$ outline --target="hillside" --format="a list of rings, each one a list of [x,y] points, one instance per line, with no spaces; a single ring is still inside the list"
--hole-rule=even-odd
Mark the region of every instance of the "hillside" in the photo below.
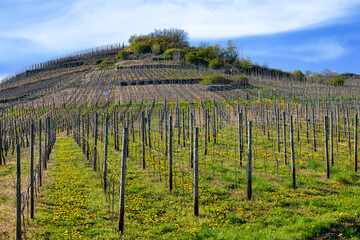
[[[243,59],[214,68],[209,65],[215,58],[202,57],[204,52],[211,52],[212,47],[193,49],[182,58],[164,54],[138,53],[133,49],[116,46],[95,49],[37,65],[1,83],[0,92],[0,239],[20,237],[34,239],[256,239],[337,239],[360,238],[359,223],[359,210],[360,179],[358,171],[358,129],[360,84],[353,74],[303,76],[257,65]],[[190,63],[185,56],[198,62]]]

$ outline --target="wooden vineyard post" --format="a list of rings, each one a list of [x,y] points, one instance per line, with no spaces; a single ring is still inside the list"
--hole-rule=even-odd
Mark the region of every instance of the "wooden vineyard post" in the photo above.
[[[190,115],[190,164],[191,168],[193,168],[194,152],[193,148],[194,142],[194,138],[193,127],[194,117],[192,112]]]
[[[348,140],[348,144],[350,159],[351,157],[351,153],[352,155],[351,148],[351,141],[350,126],[349,111],[348,107],[346,107],[346,125],[347,129],[346,133],[347,132]],[[351,158],[350,161],[351,163]]]
[[[283,115],[283,134],[284,150],[284,164],[287,165],[287,152],[286,137],[286,114],[284,110]]]
[[[209,110],[205,109],[204,112],[204,128],[205,132],[204,137],[204,155],[207,155],[207,137],[208,133],[207,129],[208,131],[207,125],[208,121],[207,120],[207,111]]]
[[[252,198],[252,121],[249,121],[248,124],[248,156],[247,175],[247,200],[251,200]]]
[[[94,155],[93,166],[93,170],[96,171],[97,169],[97,148],[98,132],[98,116],[96,112],[95,114],[95,125],[94,142]]]
[[[46,117],[44,124],[45,124],[44,135],[44,169],[47,169],[47,158],[46,160],[48,145],[48,130],[47,119]]]
[[[169,146],[169,152],[168,156],[169,162],[169,191],[171,192],[173,188],[173,174],[172,167],[173,163],[172,158],[172,143],[173,133],[172,120],[172,116],[170,116],[169,121],[169,140],[168,144]]]
[[[20,146],[18,143],[16,147],[17,155],[17,159],[16,166],[17,172],[16,170],[17,175],[16,182],[16,240],[20,240],[22,238],[21,233],[22,232],[21,227],[21,171],[20,150]]]
[[[177,135],[178,139],[178,145],[180,145],[181,131],[181,116],[180,112],[181,113],[180,109],[177,109],[177,117],[178,115],[177,120],[178,136]]]
[[[151,117],[149,113],[148,115],[147,121],[148,125],[148,135],[147,133],[148,138],[148,142],[149,148],[152,148],[151,137]]]
[[[108,144],[108,116],[106,116],[105,121],[105,138],[104,155],[103,172],[103,186],[105,195],[106,195],[107,183],[107,162]]]
[[[308,104],[306,103],[305,109],[305,113],[306,129],[306,135],[307,143],[309,143],[309,126],[308,111]]]
[[[42,153],[41,155],[42,150],[41,141],[42,127],[41,118],[39,121],[39,186],[42,186]]]
[[[325,116],[324,123],[324,128],[325,144],[325,152],[326,168],[326,176],[329,180],[330,176],[329,159],[328,140],[328,116]]]
[[[334,153],[333,140],[334,134],[333,129],[334,121],[333,123],[334,117],[333,112],[330,112],[330,154],[331,166],[334,166]]]
[[[87,141],[86,146],[86,155],[88,161],[89,159],[89,147],[90,149],[89,142],[90,126],[89,114],[87,112],[86,117],[86,135],[87,135],[86,137]]]
[[[112,116],[113,114],[113,131],[114,145],[114,149],[117,150],[118,150],[117,143],[118,145],[117,140],[117,127],[116,110],[114,109]]]
[[[85,125],[84,127],[85,123],[84,117],[82,114],[81,119],[81,128],[82,136],[81,134],[82,138],[82,150],[85,155],[85,133],[84,129],[85,131]]]
[[[270,135],[269,130],[270,132],[269,127],[269,118],[268,111],[268,107],[266,104],[266,111],[265,109],[266,113],[266,122],[267,136],[268,140],[270,140]]]
[[[168,144],[167,146],[168,138],[168,114],[166,110],[165,112],[165,117],[164,121],[165,125],[165,156],[169,155],[168,154]]]
[[[291,160],[292,178],[292,186],[294,190],[296,187],[296,176],[295,159],[294,143],[293,128],[293,118],[294,117],[290,116],[290,135],[291,153]]]
[[[280,120],[279,109],[276,113],[276,123],[277,129],[276,127],[277,139],[277,152],[280,153],[280,122],[279,124]]]
[[[217,136],[216,136],[217,134],[216,125],[217,127],[216,122],[216,116],[218,117],[218,115],[216,115],[215,109],[214,107],[213,110],[213,141],[214,145],[216,144],[216,140]]]
[[[199,216],[199,200],[198,185],[199,181],[198,176],[198,161],[199,163],[198,154],[198,135],[199,131],[198,127],[196,129],[195,127],[195,132],[194,151],[194,188],[193,192],[194,202],[194,214],[195,216]]]
[[[240,166],[242,166],[242,160],[243,144],[242,123],[242,110],[241,112],[240,107],[238,104],[238,129],[239,145],[239,158]]]
[[[125,190],[126,170],[126,159],[127,155],[128,135],[128,128],[124,128],[123,132],[122,151],[122,156],[121,154],[122,159],[121,174],[120,191],[120,195],[119,212],[119,219],[118,230],[122,235],[124,232],[124,225],[125,205]]]
[[[312,112],[312,122],[313,138],[313,145],[314,151],[315,153],[317,149],[316,144],[316,136],[315,121],[315,116],[314,111],[315,111],[313,107]]]
[[[141,126],[142,132],[141,130],[142,134],[142,165],[143,169],[146,169],[146,161],[145,156],[146,158],[145,153],[146,155],[145,150],[146,135],[145,130],[146,132],[145,120],[145,112],[143,111],[142,110]]]
[[[182,126],[183,134],[182,132],[183,136],[183,147],[185,147],[185,138],[186,140],[185,131],[185,109],[182,109],[182,117],[183,115],[182,120]]]
[[[35,139],[34,134],[34,123],[31,123],[30,130],[30,137],[31,141],[30,146],[30,215],[31,219],[34,219],[34,180],[34,143]]]
[[[357,171],[357,167],[358,169],[357,162],[357,143],[358,139],[357,141],[358,136],[357,135],[358,119],[358,114],[355,115],[354,124],[354,169],[356,173]]]

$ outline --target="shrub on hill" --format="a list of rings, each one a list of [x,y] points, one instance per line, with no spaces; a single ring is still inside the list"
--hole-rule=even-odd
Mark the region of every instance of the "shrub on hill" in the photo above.
[[[224,66],[224,62],[223,61],[220,57],[217,57],[215,58],[211,60],[210,59],[209,66],[209,67],[214,69],[218,69]]]
[[[154,32],[150,33],[146,35],[134,35],[129,38],[130,47],[135,53],[139,46],[146,47],[143,51],[137,53],[146,53],[151,51],[156,54],[160,54],[165,52],[167,50],[172,48],[176,48],[181,49],[189,45],[188,40],[188,34],[185,30],[173,28],[165,29],[161,30],[155,29]]]
[[[215,74],[214,75],[204,76],[201,82],[200,83],[204,85],[219,84],[230,84],[232,81],[229,79],[228,79],[221,75]]]
[[[151,50],[151,45],[148,44],[143,42],[139,42],[135,44],[130,46],[131,50],[132,50],[137,54],[149,53]]]
[[[344,76],[340,76],[342,75],[338,76],[332,78],[328,80],[328,84],[335,86],[343,86],[345,82],[346,77]]]
[[[129,53],[125,51],[121,50],[123,51],[119,51],[116,57],[117,61],[119,59],[128,59],[129,57]]]

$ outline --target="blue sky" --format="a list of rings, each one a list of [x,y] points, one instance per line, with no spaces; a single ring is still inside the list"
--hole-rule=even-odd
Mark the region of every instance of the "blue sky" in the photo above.
[[[125,42],[132,34],[147,33],[159,28],[177,27],[188,31],[192,45],[196,45],[201,41],[225,44],[228,39],[234,40],[244,57],[249,56],[254,62],[289,71],[299,69],[303,71],[308,70],[320,72],[326,68],[339,72],[352,72],[359,73],[360,41],[360,0],[228,0],[175,0],[171,1],[159,0],[44,0],[0,0],[0,79],[9,74],[13,74],[26,66],[60,56],[75,51],[112,43]]]

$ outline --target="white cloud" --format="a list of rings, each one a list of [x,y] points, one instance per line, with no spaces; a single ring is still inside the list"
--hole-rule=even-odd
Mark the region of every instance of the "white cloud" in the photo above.
[[[0,32],[0,37],[25,39],[41,45],[42,49],[59,52],[70,50],[86,48],[107,43],[127,41],[129,36],[136,33],[147,33],[156,28],[175,27],[182,28],[188,31],[191,38],[228,38],[255,35],[269,34],[305,28],[347,15],[353,6],[359,4],[359,0],[306,0],[302,1],[276,0],[262,0],[258,1],[244,0],[214,0],[208,1],[202,0],[198,1],[184,0],[167,1],[137,0],[130,1],[122,0],[78,0],[68,7],[69,11],[65,15],[54,14],[55,17],[47,19],[37,23],[32,22],[28,25],[18,26],[12,30],[5,32]]]
[[[335,59],[345,54],[346,52],[343,46],[335,40],[331,39],[322,39],[315,43],[308,44],[294,48],[293,51],[298,54],[299,54],[298,57],[302,60],[308,62],[316,62],[327,61]]]

